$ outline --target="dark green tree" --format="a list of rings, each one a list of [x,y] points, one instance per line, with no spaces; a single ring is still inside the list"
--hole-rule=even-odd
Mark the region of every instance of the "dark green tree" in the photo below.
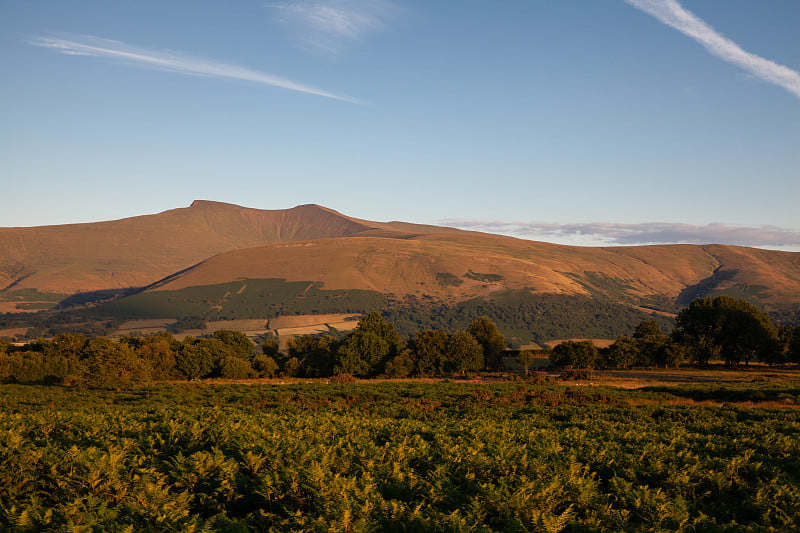
[[[246,335],[240,331],[225,329],[214,331],[213,337],[221,341],[233,350],[233,355],[241,359],[248,360],[252,359],[254,345]]]
[[[88,341],[83,350],[84,358],[86,362],[86,370],[83,381],[88,387],[107,389],[124,388],[136,383],[148,382],[152,380],[152,368],[150,364],[137,356],[133,349],[128,344],[115,342],[106,338],[96,338]]]
[[[228,355],[220,359],[218,363],[218,373],[220,377],[230,379],[243,379],[257,377],[258,373],[252,368],[250,361],[244,359],[237,355],[236,356]]]
[[[45,365],[48,358],[41,352],[22,349],[13,352],[0,355],[0,379],[7,382],[18,383],[39,383],[43,382],[46,374]]]
[[[191,379],[212,377],[218,374],[218,363],[225,357],[236,357],[233,349],[218,339],[200,339],[187,337],[181,345],[176,356],[176,369],[185,377]]]
[[[85,362],[74,359],[68,359],[62,356],[48,355],[41,351],[33,351],[24,346],[5,353],[0,353],[0,380],[25,383],[53,384],[70,383],[81,380],[85,372]]]
[[[369,377],[377,375],[383,372],[383,364],[393,355],[391,345],[384,339],[374,332],[357,328],[343,339],[337,350],[337,362],[335,366],[335,374],[344,373],[359,377]]]
[[[617,368],[627,368],[636,364],[641,360],[640,353],[640,346],[637,341],[626,336],[619,336],[614,343],[609,346],[608,355],[610,366]]]
[[[393,356],[399,353],[404,347],[402,340],[392,324],[386,321],[380,313],[376,312],[371,312],[360,319],[356,329],[361,331],[370,332],[375,334],[389,344]]]
[[[694,361],[700,364],[707,364],[710,359],[720,355],[729,365],[737,365],[743,361],[747,364],[753,356],[768,358],[771,350],[775,349],[777,333],[768,315],[746,301],[725,296],[695,300],[678,314],[673,334],[676,341],[686,346]]]
[[[790,339],[787,346],[787,357],[788,361],[796,363],[800,363],[800,325],[795,326]]]
[[[288,342],[288,358],[297,358],[301,365],[302,373],[308,377],[326,377],[332,375],[335,363],[337,344],[336,339],[329,335],[323,335],[319,336],[311,335],[305,335],[292,338]]]
[[[302,366],[301,361],[295,357],[291,357],[285,360],[281,366],[281,375],[287,377],[296,377],[301,375],[302,371]]]
[[[274,358],[278,357],[279,351],[279,344],[277,339],[273,338],[265,338],[261,345],[261,350],[264,355]]]
[[[551,354],[551,362],[554,366],[568,369],[573,368],[592,368],[594,365],[599,353],[597,349],[591,341],[564,341],[553,348]]]
[[[526,376],[529,372],[529,368],[533,362],[534,357],[533,353],[529,350],[521,350],[517,356],[518,361]]]
[[[253,367],[258,373],[260,377],[266,377],[270,378],[275,376],[279,368],[277,363],[274,358],[265,354],[254,356]]]
[[[385,365],[384,373],[387,377],[394,378],[402,378],[408,376],[414,368],[414,361],[411,352],[408,348],[396,356],[389,359]]]
[[[47,352],[50,356],[64,357],[69,360],[75,360],[83,357],[83,352],[85,347],[88,342],[88,338],[82,334],[69,332],[57,335],[52,341]]]
[[[413,364],[412,372],[418,376],[430,376],[442,374],[443,369],[443,363],[446,358],[446,348],[449,336],[444,330],[425,330],[417,333],[409,342],[409,347]]]
[[[477,371],[484,367],[484,349],[470,333],[461,331],[450,335],[447,341],[445,349],[446,357],[444,366],[446,371],[455,372]]]
[[[474,319],[469,328],[468,331],[482,347],[485,365],[492,370],[502,370],[502,355],[505,348],[505,338],[499,331],[494,322],[484,315]]]
[[[139,347],[136,350],[137,355],[142,359],[149,362],[153,370],[153,380],[166,380],[174,378],[176,373],[176,358],[175,353],[172,347],[175,341],[171,335],[165,333],[153,336],[150,336],[139,339],[137,343]]]
[[[635,329],[633,336],[634,339],[648,341],[659,341],[663,339],[665,335],[656,321],[642,321]]]
[[[656,364],[666,368],[673,367],[677,367],[686,360],[687,350],[685,346],[668,338],[668,340],[660,346],[656,354]]]
[[[400,354],[405,347],[399,335],[393,325],[389,323],[377,312],[372,312],[361,318],[356,328],[343,339],[338,345],[336,355],[335,373],[345,373],[360,377],[371,377],[383,373],[386,362]]]
[[[654,321],[643,321],[636,328],[633,338],[637,344],[638,356],[637,360],[635,364],[639,366],[661,366],[665,367],[676,366],[684,359],[685,349],[672,342],[669,337],[662,332],[658,323]]]

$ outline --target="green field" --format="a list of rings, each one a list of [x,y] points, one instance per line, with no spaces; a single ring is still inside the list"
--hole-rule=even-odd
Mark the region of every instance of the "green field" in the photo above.
[[[0,394],[0,531],[755,531],[797,531],[800,527],[800,382],[699,385],[635,391],[511,383],[502,384],[385,382],[381,383],[252,385],[167,384],[120,392],[87,391],[74,388],[2,385]]]

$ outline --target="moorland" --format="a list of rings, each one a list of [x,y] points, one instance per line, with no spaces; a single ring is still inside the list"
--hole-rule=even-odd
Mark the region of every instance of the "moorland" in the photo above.
[[[541,345],[553,339],[584,338],[613,339],[622,334],[630,335],[642,320],[653,320],[669,331],[674,316],[694,299],[724,295],[747,300],[767,312],[778,325],[800,323],[800,254],[723,245],[669,245],[589,248],[557,245],[450,228],[397,222],[374,222],[353,218],[320,206],[306,205],[284,210],[262,210],[198,200],[189,207],[115,221],[25,228],[0,228],[0,336],[28,340],[74,330],[91,335],[121,336],[133,320],[163,320],[164,330],[175,321],[193,319],[207,321],[262,320],[265,331],[269,320],[292,315],[357,314],[379,311],[407,338],[421,329],[465,329],[476,316],[486,316],[498,324],[512,346]]]
[[[798,414],[798,381],[699,384],[631,390],[525,382],[482,384],[463,382],[246,385],[161,384],[116,391],[17,385],[0,386],[0,530],[13,531],[610,531],[794,531],[800,528],[800,418]]]

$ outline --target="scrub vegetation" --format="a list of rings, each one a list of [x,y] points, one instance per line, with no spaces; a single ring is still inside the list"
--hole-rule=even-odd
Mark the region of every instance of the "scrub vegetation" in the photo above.
[[[385,382],[381,383],[266,385],[155,385],[118,392],[74,388],[6,385],[0,388],[0,531],[561,531],[790,531],[800,529],[800,424],[797,383],[696,386],[634,391],[510,383],[502,384]],[[764,398],[774,400],[767,404],[752,403]]]

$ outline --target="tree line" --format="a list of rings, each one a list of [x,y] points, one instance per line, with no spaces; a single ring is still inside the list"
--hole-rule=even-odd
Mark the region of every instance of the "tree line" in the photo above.
[[[343,374],[359,377],[373,377],[377,376],[396,377],[416,376],[421,377],[484,370],[498,370],[502,368],[502,357],[505,346],[505,339],[493,322],[484,316],[474,319],[467,330],[450,333],[443,330],[426,330],[417,332],[408,342],[404,342],[391,323],[387,321],[378,312],[372,312],[361,319],[355,329],[339,341],[330,335],[296,337],[290,340],[286,351],[281,353],[267,344],[262,345],[264,352],[276,358],[280,370],[286,375],[309,377],[320,377]]]
[[[286,350],[281,351],[275,338],[268,338],[258,347],[243,333],[232,330],[217,330],[208,338],[185,337],[181,342],[168,333],[146,336],[124,336],[118,341],[102,337],[90,338],[78,333],[63,333],[49,340],[39,339],[21,347],[0,339],[0,379],[13,382],[61,384],[79,384],[94,388],[117,388],[150,381],[220,377],[234,379],[281,376],[320,377],[343,375],[365,378],[380,376],[392,377],[427,376],[501,368],[505,341],[494,323],[483,316],[475,319],[468,330],[452,333],[436,330],[421,331],[405,343],[392,325],[376,311],[363,316],[355,329],[339,339],[329,335],[296,337],[290,340]]]
[[[136,383],[162,380],[208,378],[309,377],[351,376],[361,378],[384,376],[392,378],[438,376],[485,370],[492,371],[502,370],[507,341],[492,320],[484,316],[473,319],[467,329],[453,332],[436,329],[417,331],[407,342],[381,314],[373,312],[362,317],[354,330],[339,338],[329,335],[298,336],[290,339],[285,350],[280,350],[276,338],[267,338],[258,347],[242,332],[220,329],[207,338],[187,337],[180,341],[168,333],[146,336],[126,336],[117,341],[102,337],[91,338],[79,333],[62,333],[49,340],[39,339],[20,347],[0,339],[0,380],[30,383],[79,384],[97,388],[120,388]],[[755,359],[772,364],[791,362],[800,363],[800,326],[774,326],[768,315],[743,300],[722,296],[697,300],[678,314],[673,331],[665,335],[656,321],[642,321],[631,337],[621,336],[608,348],[598,349],[589,341],[566,341],[553,348],[549,357],[554,366],[565,368],[587,368],[674,367],[687,361],[702,365],[719,358],[731,365],[746,364]],[[517,355],[526,373],[532,361],[532,353],[524,350]]]
[[[550,359],[555,366],[566,368],[591,368],[595,367],[618,368],[662,366],[675,367],[684,362],[706,365],[712,360],[721,360],[731,367],[757,360],[770,364],[800,363],[800,326],[775,326],[768,315],[747,301],[725,296],[697,299],[678,313],[673,331],[666,335],[655,321],[644,321],[637,326],[632,337],[620,336],[607,349],[598,349],[589,341],[567,341],[553,348]]]

